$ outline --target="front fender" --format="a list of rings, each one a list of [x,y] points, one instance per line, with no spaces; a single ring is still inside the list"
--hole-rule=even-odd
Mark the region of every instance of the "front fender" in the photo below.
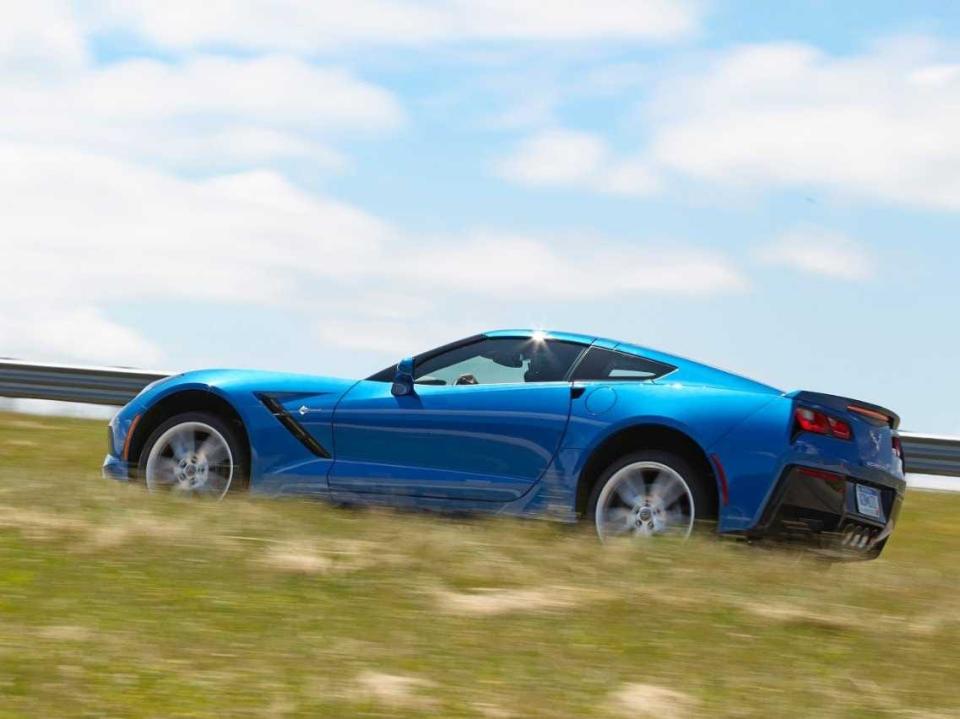
[[[284,373],[217,369],[190,372],[164,379],[149,386],[120,411],[111,424],[114,446],[119,459],[126,459],[121,452],[132,429],[137,435],[133,438],[139,441],[141,431],[148,431],[154,417],[150,415],[177,395],[187,392],[203,392],[214,396],[231,407],[243,423],[250,443],[251,461],[251,486],[255,488],[263,474],[281,471],[289,465],[316,460],[293,436],[282,427],[257,397],[257,393],[283,395],[323,395],[327,404],[334,405],[355,382],[351,380]],[[324,425],[322,418],[316,418],[314,428],[319,432],[329,432],[331,436],[317,438],[328,446],[332,445],[332,431]],[[134,422],[147,417],[146,423],[134,426]],[[328,424],[333,411],[327,413]]]
[[[120,410],[111,421],[109,426],[112,437],[110,454],[118,460],[114,465],[112,474],[119,474],[121,465],[129,475],[127,450],[131,445],[145,440],[143,433],[150,431],[151,411],[162,405],[164,401],[184,392],[196,391],[211,394],[232,407],[246,427],[250,425],[255,416],[256,408],[253,403],[243,401],[245,396],[229,392],[217,385],[207,381],[198,372],[193,375],[180,375],[164,379],[149,386]],[[251,445],[251,455],[256,451]]]

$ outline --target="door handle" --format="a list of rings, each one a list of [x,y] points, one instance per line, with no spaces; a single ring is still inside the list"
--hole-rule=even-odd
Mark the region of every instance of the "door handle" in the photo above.
[[[584,394],[586,388],[582,386],[572,386],[571,389],[571,398],[576,399],[580,397]]]

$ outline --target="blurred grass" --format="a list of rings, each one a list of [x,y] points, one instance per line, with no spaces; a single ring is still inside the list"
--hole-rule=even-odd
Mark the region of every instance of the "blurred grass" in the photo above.
[[[910,492],[898,529],[880,561],[829,567],[792,554],[712,541],[601,549],[585,529],[502,519],[470,521],[376,511],[344,511],[311,502],[243,499],[212,505],[152,497],[139,489],[98,479],[105,435],[104,423],[0,414],[0,717],[186,716],[703,717],[927,717],[960,716],[960,494]]]

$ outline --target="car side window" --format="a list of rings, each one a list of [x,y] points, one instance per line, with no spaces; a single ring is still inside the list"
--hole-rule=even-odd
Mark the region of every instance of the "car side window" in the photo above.
[[[579,364],[574,373],[573,380],[637,381],[656,379],[674,370],[674,366],[635,355],[597,347],[592,347]]]
[[[415,383],[423,385],[464,385],[522,383],[562,381],[583,349],[582,345],[561,341],[530,338],[486,338],[473,343],[455,348],[415,364],[414,375]]]

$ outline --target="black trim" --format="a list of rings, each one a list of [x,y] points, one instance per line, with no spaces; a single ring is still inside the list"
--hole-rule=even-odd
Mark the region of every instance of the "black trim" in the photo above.
[[[415,366],[450,351],[466,346],[474,344],[483,340],[490,339],[486,334],[478,334],[462,339],[458,340],[422,353],[414,357],[414,364]]]
[[[276,398],[263,393],[256,393],[256,396],[287,430],[315,455],[327,459],[333,458],[331,454],[301,425],[296,421]]]
[[[443,353],[487,339],[487,335],[483,334],[478,334],[470,337],[458,340],[414,356],[414,367]],[[376,373],[365,379],[368,381],[393,382],[396,371],[396,364],[395,364]]]
[[[870,559],[879,555],[895,525],[903,497],[892,487],[815,468],[792,465],[786,468],[769,500],[759,523],[745,534],[751,539],[765,539],[802,544],[846,558]],[[854,497],[857,484],[869,485],[880,491],[884,517],[879,520],[860,514],[857,510]],[[865,538],[863,544],[850,543],[853,535]]]
[[[623,351],[618,349],[591,345],[580,356],[572,369],[570,376],[571,381],[633,382],[657,380],[676,370],[676,366],[648,358],[641,355]],[[603,377],[594,372],[597,368],[590,365],[604,362],[602,357],[619,356],[639,363],[643,363],[649,367],[650,377]]]
[[[582,362],[593,346],[592,344],[584,344],[576,342],[571,342],[574,344],[581,344],[582,348],[580,353],[576,358],[568,369],[564,376],[563,381],[569,382],[573,382],[573,377]]]

